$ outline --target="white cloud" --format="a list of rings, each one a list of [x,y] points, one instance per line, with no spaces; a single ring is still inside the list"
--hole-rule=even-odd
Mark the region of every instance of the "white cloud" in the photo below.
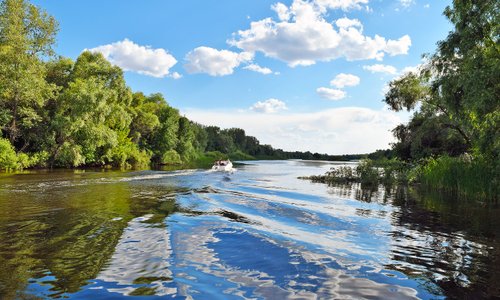
[[[174,72],[169,76],[174,79],[179,79],[183,77],[182,75],[177,72]]]
[[[407,8],[414,4],[416,2],[413,0],[399,0],[400,4],[404,7]]]
[[[326,9],[341,9],[345,11],[351,9],[360,9],[362,8],[362,4],[366,4],[370,1],[368,0],[316,0],[315,3],[321,7],[325,8]]]
[[[251,64],[242,68],[244,69],[260,73],[266,75],[273,73],[272,70],[266,67],[262,67],[256,64]]]
[[[335,24],[340,28],[345,28],[354,27],[363,28],[362,24],[361,23],[358,19],[350,19],[346,17],[336,20]]]
[[[411,44],[410,36],[406,35],[396,40],[389,40],[378,35],[371,37],[363,35],[363,27],[360,21],[355,19],[341,18],[335,21],[336,28],[330,21],[326,20],[327,8],[353,8],[357,5],[368,1],[352,1],[330,0],[312,2],[300,0],[294,0],[290,7],[286,7],[283,3],[274,4],[273,9],[278,13],[278,21],[268,18],[252,22],[249,29],[238,31],[228,43],[245,51],[253,53],[262,52],[267,56],[281,60],[293,67],[300,65],[306,66],[314,64],[318,61],[329,61],[342,57],[350,61],[356,60],[373,59],[381,60],[385,54],[394,55],[406,54]]]
[[[430,8],[430,4],[426,4],[425,3],[424,8]]]
[[[397,40],[391,40],[387,41],[384,51],[388,53],[389,53],[390,56],[394,56],[398,55],[407,54],[410,46],[411,46],[411,40],[409,36],[410,35],[404,35],[404,36]]]
[[[321,87],[316,90],[316,91],[319,96],[323,98],[336,101],[336,100],[340,100],[346,97],[346,92],[342,90],[337,89],[333,89],[324,87]]]
[[[123,41],[116,42],[111,44],[99,46],[88,50],[90,51],[102,53],[105,58],[113,64],[118,66],[127,71],[137,72],[137,73],[160,78],[169,75],[169,70],[178,62],[175,58],[165,50],[160,48],[154,49],[149,46],[141,46],[125,38]]]
[[[402,75],[409,73],[417,73],[420,69],[421,65],[416,65],[418,66],[410,66],[403,68],[400,72],[401,76]]]
[[[185,58],[187,62],[184,66],[188,73],[206,73],[212,76],[223,76],[232,74],[237,67],[242,63],[251,61],[253,58],[253,54],[246,52],[237,53],[226,50],[218,50],[213,48],[201,46],[188,53]]]
[[[330,85],[339,88],[350,87],[358,85],[360,83],[360,79],[358,76],[351,74],[339,73],[330,83]]]
[[[181,112],[192,120],[207,125],[215,125],[224,128],[238,127],[244,129],[248,135],[256,136],[262,144],[270,144],[274,147],[292,151],[296,150],[335,154],[356,153],[368,153],[378,149],[386,149],[394,139],[390,130],[407,119],[410,114],[401,114],[385,110],[375,110],[358,107],[346,107],[306,113],[294,113],[288,112],[271,116],[266,114],[231,111],[190,110]]]
[[[256,112],[267,113],[274,113],[288,109],[284,101],[272,98],[269,99],[262,102],[260,100],[249,109]]]
[[[379,64],[375,64],[373,65],[367,65],[363,66],[363,69],[367,70],[373,73],[385,73],[395,75],[397,74],[397,70],[394,66],[388,65]]]
[[[278,17],[281,21],[288,21],[291,15],[289,10],[287,6],[282,3],[279,2],[273,5],[272,4],[272,9],[277,13]]]

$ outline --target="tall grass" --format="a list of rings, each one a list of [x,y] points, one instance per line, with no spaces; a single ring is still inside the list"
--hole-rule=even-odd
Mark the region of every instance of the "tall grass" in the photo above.
[[[498,164],[488,164],[487,161],[477,158],[473,159],[461,157],[461,158],[443,156],[435,159],[431,159],[420,165],[415,169],[417,180],[425,187],[442,190],[458,194],[456,196],[486,200],[498,200],[499,196],[499,176]]]

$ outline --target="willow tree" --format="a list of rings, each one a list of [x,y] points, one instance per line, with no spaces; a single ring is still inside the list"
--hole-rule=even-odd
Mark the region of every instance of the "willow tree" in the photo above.
[[[57,26],[55,19],[40,9],[24,0],[5,0],[0,3],[0,127],[3,135],[19,150],[24,150],[30,143],[27,132],[42,120],[40,114],[45,102],[55,90],[54,85],[48,83],[45,79],[46,69],[43,59],[53,55],[53,47]]]
[[[132,116],[129,110],[132,100],[132,94],[123,77],[123,71],[118,67],[111,64],[100,54],[86,51],[81,54],[71,68],[70,62],[65,63],[61,62],[51,68],[51,81],[56,82],[61,89],[59,96],[55,99],[53,116],[50,122],[53,138],[52,146],[50,151],[51,159],[51,164],[62,166],[99,165],[110,164],[120,166],[127,166],[131,164],[142,164],[150,162],[147,154],[139,149],[129,136]]]
[[[385,101],[392,109],[397,111],[405,109],[410,110],[420,104],[420,108],[409,125],[399,127],[394,131],[402,144],[401,136],[431,136],[432,131],[441,130],[449,133],[443,140],[456,142],[462,140],[455,149],[442,149],[442,153],[451,154],[449,150],[458,150],[480,156],[492,161],[499,162],[500,143],[500,2],[493,0],[476,1],[470,0],[455,0],[452,7],[447,7],[444,14],[453,23],[454,28],[444,40],[439,42],[437,52],[427,56],[427,61],[418,73],[409,73],[391,82]],[[416,122],[417,118],[425,118],[424,122]],[[411,139],[409,143],[414,143],[416,139]]]

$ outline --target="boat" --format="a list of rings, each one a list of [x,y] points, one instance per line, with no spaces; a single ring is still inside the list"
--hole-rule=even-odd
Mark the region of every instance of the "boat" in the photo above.
[[[231,161],[229,160],[218,160],[217,162],[216,160],[212,168],[213,171],[222,171],[229,172],[233,171],[233,165]]]

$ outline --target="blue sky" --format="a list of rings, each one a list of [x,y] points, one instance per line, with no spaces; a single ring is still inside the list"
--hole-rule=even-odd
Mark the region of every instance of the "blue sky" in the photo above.
[[[75,1],[38,0],[33,2],[45,9],[59,21],[60,27],[56,49],[60,55],[75,58],[85,49],[102,52],[109,60],[127,70],[125,76],[133,90],[147,93],[162,92],[169,103],[190,118],[203,124],[224,127],[240,127],[263,142],[287,150],[299,150],[335,154],[368,152],[387,147],[393,140],[390,129],[408,119],[408,114],[388,112],[382,102],[384,88],[390,80],[422,63],[421,54],[435,51],[436,42],[445,38],[451,26],[441,13],[451,1],[411,0],[301,0],[285,1],[253,0],[169,1],[159,0],[137,1],[125,0]]]

